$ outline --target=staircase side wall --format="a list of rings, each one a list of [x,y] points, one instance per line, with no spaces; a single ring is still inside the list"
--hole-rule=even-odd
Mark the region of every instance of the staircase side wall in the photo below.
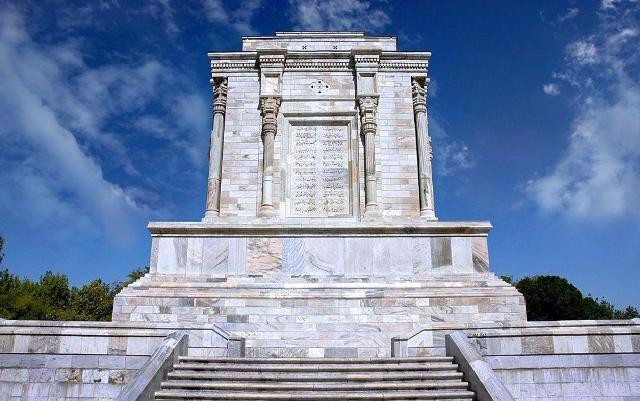
[[[531,401],[563,401],[578,400],[607,401],[627,401],[640,399],[640,324],[631,325],[620,327],[606,321],[601,321],[590,327],[549,327],[542,329],[531,328],[506,330],[501,333],[487,333],[474,339],[488,362],[516,399]]]

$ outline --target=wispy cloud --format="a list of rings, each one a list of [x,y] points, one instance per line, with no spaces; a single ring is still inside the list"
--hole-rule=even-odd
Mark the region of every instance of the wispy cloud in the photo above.
[[[234,30],[236,34],[248,35],[257,33],[257,29],[253,24],[253,20],[262,5],[262,0],[248,0],[240,2],[231,2],[235,6],[230,8],[229,4],[225,4],[222,0],[203,0],[202,4],[204,8],[205,14],[208,20]]]
[[[167,143],[178,155],[188,153],[197,141],[195,132],[206,117],[206,112],[198,119],[189,110],[202,112],[204,102],[188,91],[172,90],[171,101],[164,101],[157,91],[178,87],[179,74],[152,58],[142,57],[142,61],[105,64],[90,67],[84,60],[81,40],[48,44],[32,37],[21,14],[15,8],[5,7],[0,10],[0,118],[3,122],[0,129],[0,182],[3,188],[13,188],[0,196],[0,209],[7,213],[30,216],[29,223],[45,225],[57,224],[70,230],[106,232],[111,239],[126,240],[134,224],[140,224],[150,212],[151,190],[123,184],[111,176],[140,177],[134,143],[149,133],[135,128],[134,121],[140,118],[158,116],[165,126],[173,128],[173,134],[167,134]],[[195,164],[200,163],[203,156],[191,155]]]
[[[550,96],[556,96],[560,94],[560,89],[558,84],[553,83],[543,84],[543,89],[544,93]]]
[[[553,75],[556,79],[561,79],[574,89],[577,108],[569,138],[568,148],[554,166],[546,173],[527,182],[527,194],[543,211],[563,214],[574,218],[587,219],[609,218],[640,214],[637,206],[640,202],[640,119],[637,114],[640,109],[640,43],[638,33],[640,6],[637,2],[608,1],[603,3],[598,16],[600,22],[596,31],[590,35],[567,45],[567,56],[561,71]]]
[[[580,12],[579,8],[575,7],[574,7],[567,9],[566,13],[558,17],[558,22],[560,22],[561,23],[565,21],[570,20],[578,16]]]
[[[390,18],[386,12],[378,6],[381,3],[374,3],[362,0],[290,0],[291,12],[292,21],[294,25],[294,29],[307,30],[355,30],[360,29],[370,30],[374,32],[383,28],[390,23]]]
[[[475,166],[475,161],[466,143],[461,140],[452,140],[436,113],[430,110],[429,121],[429,131],[433,141],[435,171],[438,175],[447,176],[471,168]]]

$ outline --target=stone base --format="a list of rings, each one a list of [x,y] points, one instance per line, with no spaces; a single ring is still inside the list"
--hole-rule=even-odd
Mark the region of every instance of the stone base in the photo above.
[[[391,337],[404,334],[431,322],[509,322],[527,320],[523,297],[511,286],[490,273],[487,244],[488,223],[431,222],[419,224],[357,223],[302,225],[255,222],[244,224],[214,224],[190,223],[151,223],[152,247],[150,274],[123,290],[115,299],[113,319],[119,321],[214,323],[232,334],[246,338],[247,355],[263,356],[389,356]]]
[[[276,283],[266,277],[238,277],[234,278],[186,277],[150,274],[125,289],[115,298],[113,321],[136,321],[212,323],[228,332],[246,338],[247,356],[349,357],[390,356],[391,337],[408,333],[433,322],[460,322],[464,323],[521,321],[527,319],[523,298],[514,288],[489,273],[479,274],[396,279],[336,278],[301,277],[288,279],[286,283]]]

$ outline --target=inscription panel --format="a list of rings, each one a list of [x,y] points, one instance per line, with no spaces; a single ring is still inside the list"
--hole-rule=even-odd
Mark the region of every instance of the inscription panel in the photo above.
[[[292,125],[290,130],[289,197],[289,217],[344,217],[349,216],[351,209],[351,203],[349,130],[347,125],[315,124],[306,125]]]

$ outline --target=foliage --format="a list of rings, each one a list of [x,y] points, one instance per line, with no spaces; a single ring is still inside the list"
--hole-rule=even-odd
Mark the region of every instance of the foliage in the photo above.
[[[526,302],[528,320],[537,321],[557,320],[608,319],[628,319],[640,317],[639,311],[635,307],[629,306],[623,310],[616,309],[612,304],[603,299],[593,298],[589,295],[585,297],[577,288],[562,277],[544,275],[540,276],[525,277],[515,282],[509,277],[502,278],[513,284],[524,296]]]
[[[52,320],[97,320],[106,321],[110,320],[115,295],[124,287],[148,272],[148,268],[136,269],[129,273],[127,280],[109,284],[99,279],[94,280],[80,287],[70,287],[66,275],[52,273],[48,271],[36,282],[26,278],[22,279],[5,269],[0,270],[0,318],[11,319]]]

